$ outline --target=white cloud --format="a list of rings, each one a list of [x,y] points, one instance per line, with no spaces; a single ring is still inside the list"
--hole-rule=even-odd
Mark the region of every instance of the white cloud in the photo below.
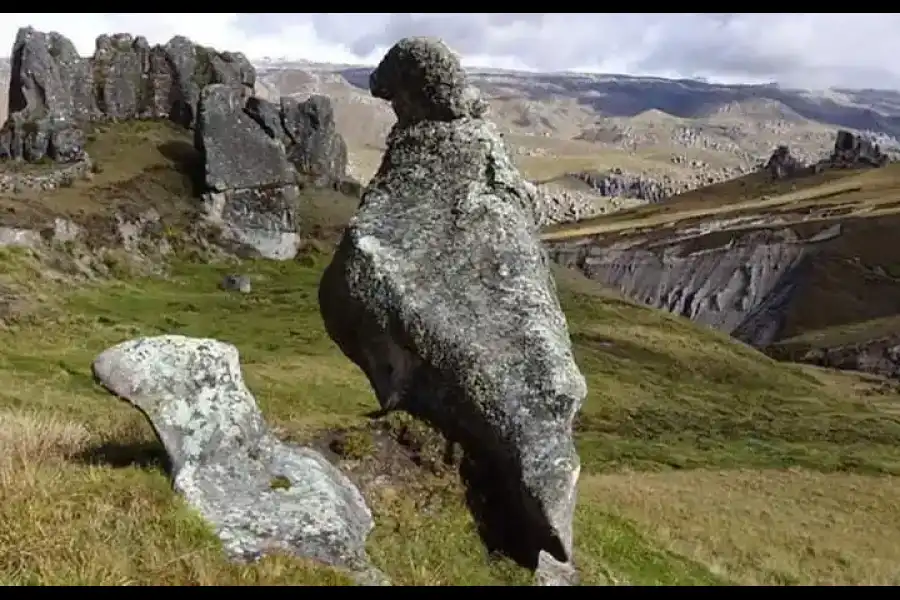
[[[56,30],[70,37],[82,53],[91,54],[98,33],[126,32],[144,35],[152,43],[163,43],[176,33],[221,49],[241,50],[253,59],[265,56],[299,58],[331,62],[375,63],[391,43],[406,35],[439,35],[460,52],[468,65],[545,70],[578,70],[666,76],[701,77],[723,81],[775,81],[788,85],[824,87],[834,85],[900,88],[900,65],[892,59],[900,53],[899,14],[497,14],[352,14],[254,14],[250,13],[172,14],[0,14],[0,50],[11,47],[18,26],[30,25],[42,30]]]

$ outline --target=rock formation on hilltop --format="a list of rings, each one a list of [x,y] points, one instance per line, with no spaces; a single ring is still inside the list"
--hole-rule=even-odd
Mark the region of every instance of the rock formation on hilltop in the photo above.
[[[828,169],[841,168],[851,168],[882,167],[890,161],[890,157],[882,152],[878,144],[873,142],[862,135],[845,130],[839,130],[836,135],[831,155],[811,165],[807,165],[793,155],[786,144],[778,146],[761,169],[766,172],[775,180],[782,180],[805,176]]]
[[[861,166],[878,167],[884,166],[889,160],[888,156],[883,153],[878,144],[872,142],[864,137],[845,130],[837,131],[833,153],[828,160],[831,166],[836,167],[852,168]]]
[[[807,169],[806,165],[792,155],[787,145],[780,145],[775,150],[766,163],[763,168],[770,175],[772,179],[779,180],[787,179],[798,175]]]
[[[186,127],[192,127],[196,119],[196,108],[200,93],[205,86],[215,83],[228,84],[242,90],[245,98],[252,94],[256,76],[255,70],[243,54],[217,51],[199,46],[178,35],[163,46],[150,46],[145,38],[126,34],[104,35],[97,38],[95,54],[90,58],[80,57],[71,41],[56,32],[44,33],[27,26],[19,30],[12,50],[9,104],[9,116],[0,133],[0,158],[19,158],[35,162],[46,157],[59,162],[70,162],[82,156],[84,140],[80,125],[87,121],[168,118]]]
[[[381,167],[370,184],[320,285],[320,307],[328,332],[345,354],[365,372],[383,409],[402,409],[431,423],[464,448],[463,476],[470,482],[470,500],[487,543],[535,569],[540,583],[564,584],[572,581],[572,523],[579,463],[572,436],[572,422],[586,394],[585,381],[573,359],[567,327],[545,253],[536,237],[540,208],[533,186],[524,181],[510,160],[495,126],[482,118],[486,109],[453,53],[439,41],[411,37],[396,43],[370,77],[371,94],[391,102],[398,120],[390,134]]]
[[[196,149],[202,154],[204,173],[201,187],[206,219],[220,226],[224,240],[269,258],[284,259],[294,257],[299,243],[296,216],[301,185],[326,186],[344,189],[347,182],[347,146],[335,127],[331,100],[317,96],[302,102],[284,97],[278,106],[254,97],[255,70],[242,53],[217,52],[177,35],[165,45],[150,46],[144,38],[121,34],[99,36],[92,58],[80,58],[70,40],[57,33],[43,33],[24,27],[17,35],[11,63],[10,115],[0,132],[0,159],[72,163],[53,172],[77,168],[80,175],[92,166],[84,150],[86,126],[92,122],[118,122],[139,119],[169,119],[182,126],[194,129]],[[0,189],[37,188],[19,175],[0,178]]]

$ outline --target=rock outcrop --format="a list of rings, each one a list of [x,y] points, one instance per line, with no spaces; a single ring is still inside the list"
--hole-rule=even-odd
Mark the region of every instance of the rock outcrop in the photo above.
[[[330,100],[317,95],[302,103],[285,97],[278,105],[253,97],[244,102],[242,89],[233,85],[213,84],[202,90],[195,132],[195,146],[203,157],[206,189],[203,193],[206,217],[221,227],[224,237],[250,248],[267,258],[286,259],[295,257],[300,240],[297,230],[297,213],[300,187],[307,185],[340,189],[347,181],[347,145],[336,130]]]
[[[787,145],[781,145],[776,148],[763,168],[769,174],[772,179],[779,180],[790,179],[809,169],[803,163],[792,155]]]
[[[889,161],[889,157],[883,153],[878,145],[861,136],[846,130],[841,130],[837,132],[833,151],[828,161],[832,167],[845,168],[851,168],[867,166],[872,167],[881,167]]]
[[[170,457],[175,489],[213,525],[229,556],[242,561],[254,560],[269,552],[287,552],[353,571],[362,583],[383,583],[383,576],[369,564],[364,542],[373,525],[372,516],[361,494],[348,478],[314,450],[283,444],[272,435],[243,379],[237,348],[219,341],[171,335],[137,339],[121,343],[101,353],[93,363],[94,375],[110,392],[134,405],[148,418]]]
[[[674,233],[669,239],[649,242],[640,237],[617,243],[598,243],[592,238],[547,243],[549,255],[563,266],[577,268],[588,277],[617,289],[632,299],[679,315],[726,332],[747,343],[759,347],[766,346],[778,338],[784,322],[784,316],[796,290],[802,283],[818,244],[840,236],[840,226],[828,228],[809,238],[802,238],[789,229],[771,229],[751,230],[722,241],[697,232],[681,237]]]
[[[294,169],[287,159],[283,145],[268,135],[244,110],[244,101],[239,88],[223,84],[215,84],[205,88],[201,94],[195,136],[195,145],[202,154],[205,167],[205,183],[207,190],[203,195],[207,219],[221,227],[223,237],[252,248],[265,258],[286,259],[295,256],[300,240],[297,230],[296,215],[299,192]]]
[[[468,82],[457,58],[441,41],[408,37],[391,48],[369,80],[372,95],[390,101],[397,116],[380,169],[370,183],[332,261],[322,277],[319,294],[320,308],[329,334],[347,356],[365,372],[384,411],[404,410],[431,423],[464,449],[463,475],[470,483],[470,501],[487,543],[544,574],[539,581],[564,584],[572,579],[572,522],[579,468],[571,426],[586,394],[585,380],[574,362],[565,318],[561,310],[546,255],[535,235],[537,229],[534,187],[525,183],[509,158],[495,126],[482,118],[487,107]]]
[[[82,157],[85,138],[80,125],[90,121],[167,118],[191,128],[196,120],[196,107],[202,88],[214,83],[228,84],[240,89],[244,98],[251,96],[255,80],[255,69],[241,53],[218,52],[199,46],[178,35],[163,46],[150,46],[145,38],[126,34],[104,35],[97,38],[95,54],[90,58],[80,57],[71,41],[56,32],[43,33],[27,26],[19,30],[13,47],[9,99],[9,116],[0,132],[0,159],[14,158],[35,161],[47,158],[59,162],[70,162]]]
[[[668,188],[663,184],[645,176],[626,173],[617,168],[605,173],[594,171],[586,171],[568,174],[571,176],[582,181],[602,196],[609,197],[617,197],[639,199],[650,203],[661,202],[674,193],[676,189]]]
[[[288,97],[282,97],[278,106],[266,100],[254,97],[247,101],[246,111],[265,131],[271,137],[282,143],[286,150],[288,159],[296,169],[301,178],[318,187],[336,187],[347,178],[348,158],[347,146],[342,136],[337,132],[331,100],[325,96],[315,95],[302,102]]]

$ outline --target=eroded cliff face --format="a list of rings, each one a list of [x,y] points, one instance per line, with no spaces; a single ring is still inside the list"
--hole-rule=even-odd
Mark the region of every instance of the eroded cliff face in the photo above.
[[[840,225],[824,228],[812,235],[804,236],[790,228],[754,229],[709,232],[636,235],[617,240],[594,236],[571,240],[546,242],[550,256],[564,266],[577,268],[590,278],[617,289],[634,300],[687,317],[694,321],[719,329],[757,347],[765,346],[778,339],[784,327],[786,314],[792,300],[803,285],[812,259],[822,243],[841,235]]]

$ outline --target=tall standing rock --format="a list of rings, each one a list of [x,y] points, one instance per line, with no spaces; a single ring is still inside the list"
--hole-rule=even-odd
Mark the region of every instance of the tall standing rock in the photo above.
[[[9,117],[0,130],[0,160],[14,157],[36,162],[46,157],[61,161],[76,160],[82,156],[84,141],[76,121],[89,117],[93,109],[90,92],[90,69],[88,63],[80,57],[71,41],[56,32],[43,33],[27,27],[19,30],[12,49],[9,100]]]
[[[574,360],[568,332],[546,256],[536,236],[535,188],[525,183],[507,155],[494,125],[481,118],[486,109],[453,53],[440,41],[411,37],[395,44],[369,79],[372,94],[391,102],[398,119],[390,134],[384,159],[320,284],[319,304],[328,332],[345,354],[365,372],[383,409],[403,409],[436,425],[449,439],[460,442],[465,452],[464,473],[471,486],[470,501],[487,543],[538,570],[541,584],[571,582],[572,526],[579,462],[573,441],[572,422],[586,395],[586,383]]]
[[[282,144],[268,136],[262,127],[244,111],[244,101],[240,87],[220,84],[205,87],[201,95],[197,125],[195,129],[195,145],[202,154],[206,168],[205,181],[208,190],[204,195],[207,217],[222,226],[225,236],[254,249],[267,258],[282,259],[293,258],[301,241],[297,232],[296,213],[299,192],[294,169],[287,160]]]
[[[337,130],[331,100],[325,96],[314,95],[302,102],[286,97],[281,98],[281,115],[283,127],[288,139],[286,146],[289,159],[299,173],[311,181],[314,185],[325,186],[334,185],[347,177],[348,153],[346,143]]]

